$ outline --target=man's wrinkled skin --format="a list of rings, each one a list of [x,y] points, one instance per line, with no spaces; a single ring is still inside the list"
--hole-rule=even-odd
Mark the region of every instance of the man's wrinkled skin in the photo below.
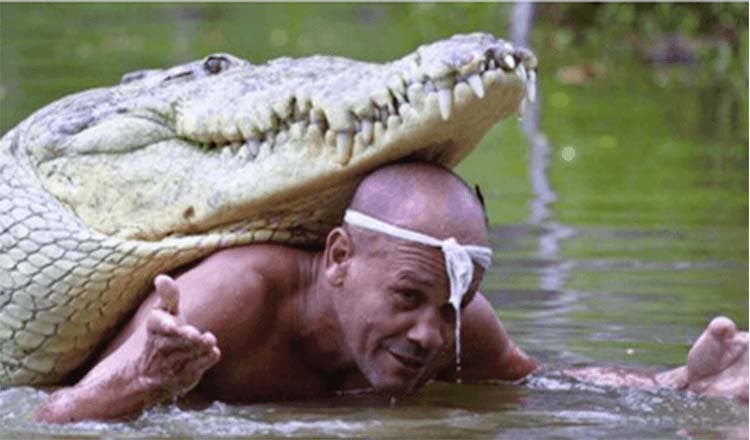
[[[430,379],[457,380],[454,350],[455,311],[448,302],[449,289],[441,250],[346,225],[332,229],[321,253],[277,245],[257,244],[218,252],[174,278],[158,276],[155,290],[143,303],[137,313],[101,356],[99,362],[77,385],[54,392],[35,414],[38,421],[53,422],[114,418],[136,413],[149,405],[190,392],[208,399],[243,402],[320,397],[363,388],[391,397],[414,393]],[[487,245],[487,231],[482,207],[468,187],[450,172],[432,165],[413,163],[386,167],[365,178],[349,206],[393,224],[444,239],[452,236],[464,244]],[[490,303],[478,292],[483,270],[475,269],[474,281],[462,304],[462,382],[490,379],[519,380],[539,366],[512,343]],[[700,392],[712,395],[727,389],[722,383],[736,383],[735,355],[747,356],[747,336],[737,344],[727,339],[731,332],[721,323],[709,327],[689,356],[687,380],[703,384]],[[586,369],[581,379],[610,384],[618,376],[621,386],[659,386],[683,388],[676,376],[666,379],[642,373],[619,374],[611,369]]]

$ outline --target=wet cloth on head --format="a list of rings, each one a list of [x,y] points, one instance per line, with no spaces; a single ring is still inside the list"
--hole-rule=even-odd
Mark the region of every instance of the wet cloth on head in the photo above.
[[[473,277],[474,268],[473,261],[486,269],[491,265],[492,249],[483,246],[460,244],[453,237],[443,240],[437,239],[431,236],[407,229],[395,226],[364,214],[356,210],[348,209],[344,217],[344,223],[382,233],[397,238],[415,242],[429,246],[440,248],[444,254],[446,270],[450,285],[450,302],[456,310],[460,309],[461,302],[464,295],[470,287]]]

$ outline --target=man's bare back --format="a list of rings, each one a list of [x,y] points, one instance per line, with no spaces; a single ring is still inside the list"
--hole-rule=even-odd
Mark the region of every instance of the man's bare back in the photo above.
[[[312,277],[307,275],[319,262],[317,253],[276,245],[252,245],[219,252],[177,278],[176,285],[180,291],[179,308],[185,321],[215,336],[222,358],[206,372],[195,391],[206,398],[224,401],[254,401],[296,399],[332,395],[336,392],[369,387],[369,383],[350,358],[342,355],[337,338],[333,336],[338,330],[336,323],[327,322],[319,301],[310,290]],[[465,312],[466,322],[464,333],[475,341],[481,330],[475,327],[483,321],[474,315],[487,312],[488,302],[476,300]],[[130,329],[146,329],[145,323],[159,298],[159,293],[155,290],[141,307],[121,337],[127,337]],[[437,368],[446,377],[454,374],[455,366],[449,349]],[[469,353],[465,361],[464,374],[467,380],[472,380],[471,357]],[[105,357],[120,344],[118,339],[107,350]],[[479,344],[466,341],[470,353]],[[514,373],[512,379],[523,377],[518,373]]]

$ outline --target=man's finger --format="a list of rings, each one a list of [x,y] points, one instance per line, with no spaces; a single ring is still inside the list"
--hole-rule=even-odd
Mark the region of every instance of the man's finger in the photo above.
[[[708,329],[712,335],[718,338],[722,339],[726,339],[733,336],[737,332],[737,328],[734,322],[730,319],[724,316],[718,316],[713,319],[708,325]]]
[[[159,296],[159,300],[156,307],[165,311],[172,315],[177,316],[179,309],[179,290],[175,281],[167,275],[161,274],[156,276],[154,282],[155,288]]]
[[[217,345],[217,341],[215,336],[211,332],[207,331],[208,332],[204,332],[201,336],[202,342],[207,346],[212,347]]]
[[[202,373],[206,370],[215,365],[220,360],[221,356],[220,350],[216,346],[209,352],[203,353],[199,356],[196,356],[189,361],[185,367],[195,371],[200,371],[202,375]]]
[[[180,324],[176,321],[176,317],[163,310],[160,308],[156,308],[151,311],[147,321],[147,330],[152,334],[175,338],[180,336],[179,330]]]

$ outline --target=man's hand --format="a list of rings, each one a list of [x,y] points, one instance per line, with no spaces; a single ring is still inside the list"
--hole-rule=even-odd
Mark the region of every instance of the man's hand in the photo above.
[[[620,387],[632,387],[652,390],[661,387],[684,389],[703,395],[728,398],[748,402],[748,333],[737,330],[736,325],[727,317],[718,317],[713,319],[706,329],[693,345],[687,356],[687,365],[654,375],[618,368],[608,368],[594,367],[579,369],[564,369],[563,373],[585,382]]]
[[[687,356],[687,365],[658,374],[654,378],[655,382],[661,386],[684,389],[703,395],[728,398],[748,402],[748,332],[739,331],[733,321],[725,317],[721,316],[713,319],[693,345]]]
[[[37,409],[34,420],[42,422],[64,423],[87,419],[109,419],[136,413],[154,403],[184,394],[197,384],[205,371],[218,362],[220,355],[216,339],[210,332],[201,333],[197,328],[187,323],[179,311],[179,290],[174,280],[166,275],[158,275],[155,280],[156,307],[141,309],[146,315],[143,325],[126,334],[126,339],[107,355],[75,386],[60,389],[54,393]]]
[[[201,333],[196,327],[186,323],[179,311],[179,290],[175,281],[167,275],[158,275],[155,279],[155,287],[159,300],[147,319],[146,339],[142,354],[137,358],[136,369],[138,378],[146,388],[163,390],[162,398],[176,397],[185,394],[198,383],[204,372],[219,361],[220,355],[216,339],[212,333],[208,332]]]
[[[734,323],[726,317],[718,317],[713,319],[706,329],[694,344],[688,354],[685,375],[687,388],[696,393],[712,396],[732,398],[748,402],[748,332],[739,331]]]

